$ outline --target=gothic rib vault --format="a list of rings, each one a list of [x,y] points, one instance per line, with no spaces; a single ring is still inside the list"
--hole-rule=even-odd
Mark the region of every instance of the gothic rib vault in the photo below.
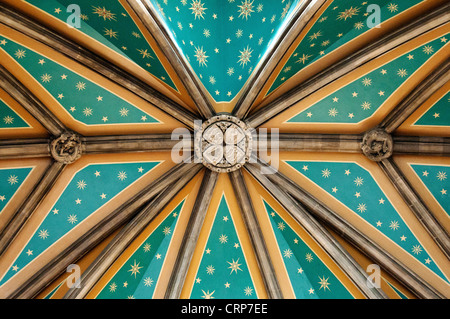
[[[449,298],[449,234],[449,143],[448,78],[449,5],[444,1],[356,1],[191,0],[37,1],[1,0],[0,5],[0,195],[0,298],[429,298]],[[184,149],[204,157],[202,164],[185,154],[184,162],[174,163],[171,151],[181,143],[170,134],[180,127],[192,137],[183,141]],[[258,150],[275,146],[269,135],[251,135],[252,129],[279,129],[277,158]],[[69,288],[67,266],[75,264],[81,267],[81,288]],[[381,287],[367,286],[370,264],[381,268]],[[81,9],[81,27],[68,27],[72,15],[68,7],[75,1]],[[368,27],[371,3],[380,7],[380,28]],[[202,134],[194,135],[195,120],[203,120]]]

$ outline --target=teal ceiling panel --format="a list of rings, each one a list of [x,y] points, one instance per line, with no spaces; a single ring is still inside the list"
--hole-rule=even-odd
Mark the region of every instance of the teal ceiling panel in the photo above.
[[[450,92],[448,92],[439,100],[428,110],[412,125],[414,126],[450,126]]]
[[[291,227],[269,204],[264,201],[265,208],[270,220],[284,264],[290,279],[291,286],[297,299],[352,299],[353,297],[347,289],[314,252]]]
[[[30,126],[27,122],[10,107],[1,99],[0,100],[0,129],[7,128],[29,128]]]
[[[177,224],[185,200],[183,200],[155,229],[142,243],[120,268],[98,295],[96,299],[151,299],[153,297],[168,250],[172,239],[174,230]]]
[[[324,162],[302,161],[286,161],[287,164],[316,184],[367,222],[392,241],[402,248],[421,263],[448,283],[448,280],[397,211],[371,174],[371,173],[356,163],[350,162]]]
[[[445,212],[450,216],[450,179],[448,178],[450,175],[450,166],[435,165],[415,164],[410,164],[415,173],[423,183]]]
[[[332,93],[288,120],[289,123],[358,123],[372,116],[407,80],[433,56],[446,45],[447,41],[443,41],[444,37],[440,37],[421,46],[385,64]]]
[[[269,94],[281,86],[284,82],[309,65],[325,56],[359,36],[370,30],[368,20],[372,21],[371,14],[375,11],[368,10],[369,6],[378,5],[380,9],[380,22],[382,23],[410,8],[424,1],[425,0],[410,0],[406,1],[378,0],[359,2],[352,0],[334,0],[321,15],[314,24],[294,51],[267,93]]]
[[[70,5],[75,4],[79,6],[81,15],[81,21],[79,30],[89,36],[137,64],[154,76],[174,89],[177,90],[169,75],[151,47],[131,17],[118,0],[111,0],[107,1],[97,0],[79,0],[75,1],[71,0],[27,0],[27,2],[37,7],[64,22],[73,21],[71,17],[73,11],[67,10]]]
[[[95,164],[89,165],[79,171],[74,175],[53,206],[47,213],[45,218],[38,227],[26,245],[22,250],[0,282],[0,286],[25,267],[39,255],[68,233],[74,228],[129,186],[151,170],[155,168],[160,162],[138,162],[134,163],[104,164]]]
[[[296,0],[178,0],[150,0],[165,22],[182,52],[205,87],[215,101],[220,102],[229,102],[238,94],[258,63],[285,20],[292,10],[300,1]]]
[[[160,123],[157,119],[97,84],[85,78],[73,71],[36,52],[13,41],[0,36],[0,49],[2,49],[13,58],[57,101],[72,118],[87,125],[125,124]]]
[[[224,195],[223,195],[214,220],[205,249],[203,253],[190,298],[195,299],[255,299],[257,296],[254,285],[238,235],[227,203]]]
[[[10,201],[20,187],[33,169],[32,167],[22,167],[20,168],[6,168],[0,169],[0,217],[3,210]]]

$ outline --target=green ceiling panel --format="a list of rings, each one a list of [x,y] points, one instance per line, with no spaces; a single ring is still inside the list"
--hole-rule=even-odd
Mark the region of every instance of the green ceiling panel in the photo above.
[[[238,94],[256,66],[287,17],[300,0],[175,0],[150,0],[158,11],[176,40],[180,49],[212,97],[218,102],[229,102]]]
[[[154,293],[167,252],[172,239],[173,233],[185,200],[183,200],[157,227],[146,239],[125,263],[121,267],[96,298],[99,299],[149,299],[153,298]]]
[[[242,250],[240,241],[228,206],[224,195],[219,205],[211,231],[201,261],[190,297],[193,299],[255,299],[257,297],[252,278],[246,262],[246,259]]]
[[[350,162],[320,162],[298,161],[287,161],[287,164],[291,166],[331,195],[358,215],[428,268],[443,279],[448,282],[447,279],[412,232],[369,172],[357,164]]]
[[[155,118],[109,91],[51,60],[11,40],[0,37],[0,47],[13,58],[51,94],[67,112],[72,117],[76,120],[88,125],[122,124],[153,123],[160,123]]]
[[[0,214],[5,207],[23,183],[32,170],[32,167],[25,167],[23,168],[10,168],[0,169]]]
[[[450,92],[446,92],[448,93],[438,101],[424,114],[414,123],[414,126],[418,125],[421,126],[450,126]]]
[[[97,0],[79,0],[75,1],[71,0],[27,0],[27,2],[37,7],[64,22],[71,21],[70,16],[72,12],[67,12],[67,7],[72,4],[76,4],[80,7],[81,15],[80,31],[91,37],[134,62],[163,82],[177,90],[174,84],[153,50],[146,40],[133,20],[118,0],[111,0],[107,1]]]
[[[405,82],[437,52],[443,48],[447,41],[445,37],[441,37],[417,48],[389,62],[332,93],[287,121],[290,123],[358,123],[370,117],[383,105],[386,100],[402,86]]]
[[[387,0],[377,0],[358,2],[351,0],[334,0],[319,18],[297,47],[270,88],[268,94],[274,91],[288,79],[309,65],[369,30],[367,20],[372,21],[370,16],[373,11],[368,12],[368,6],[377,4],[380,8],[380,17],[381,23],[393,17],[419,3],[423,2],[423,0],[403,0],[397,1]]]
[[[266,212],[270,215],[270,219],[273,231],[275,235],[282,258],[290,279],[291,285],[297,299],[350,299],[354,298],[339,280],[301,238],[289,225],[268,203],[264,201]]]
[[[30,127],[19,115],[2,100],[0,98],[0,129],[5,128],[26,128]]]
[[[158,165],[160,162],[138,162],[134,163],[106,164],[95,164],[89,165],[77,172],[69,182],[67,186],[57,200],[24,248],[11,266],[9,270],[1,280],[0,285],[4,283],[17,273],[44,251],[92,214],[129,186]]]
[[[433,196],[438,202],[444,211],[450,216],[450,179],[448,178],[450,174],[450,166],[429,165],[415,164],[410,164],[416,174],[427,188]]]

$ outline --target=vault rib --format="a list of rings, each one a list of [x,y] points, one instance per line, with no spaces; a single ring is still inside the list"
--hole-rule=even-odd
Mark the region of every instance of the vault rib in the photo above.
[[[392,33],[385,36],[379,40],[349,56],[336,64],[327,68],[313,77],[290,90],[250,115],[246,120],[251,127],[258,127],[289,108],[298,103],[308,96],[364,64],[423,34],[440,26],[448,22],[448,12],[450,8],[450,4],[447,3],[436,10],[401,28]]]
[[[311,214],[333,230],[353,245],[360,251],[382,267],[385,271],[389,273],[412,291],[417,296],[421,298],[429,298],[433,299],[440,298],[444,298],[442,294],[437,291],[410,269],[371,239],[333,211],[324,204],[287,177],[279,172],[275,174],[267,175],[268,179],[291,195],[297,201],[306,207]],[[370,288],[368,293],[375,293]]]
[[[276,39],[267,50],[256,68],[242,90],[242,96],[237,102],[233,112],[234,115],[239,118],[245,118],[248,114],[254,102],[268,79],[283,57],[286,52],[315,14],[326,1],[325,0],[315,1],[308,0],[300,3],[290,15],[280,31]]]
[[[236,197],[251,241],[257,260],[268,296],[272,299],[282,299],[283,295],[275,274],[275,269],[273,265],[259,224],[256,216],[250,195],[241,170],[237,170],[229,174]]]
[[[184,285],[186,276],[197,244],[198,239],[214,190],[219,174],[219,173],[206,169],[198,194],[196,201],[192,210],[188,224],[184,234],[182,242],[168,285],[165,295],[165,299],[179,299]]]
[[[0,65],[0,87],[4,90],[29,112],[51,135],[58,136],[68,130],[60,120],[48,110],[46,106],[31,93],[28,88],[16,79],[7,69]],[[2,14],[0,9],[0,19]],[[0,8],[1,10],[1,3]]]
[[[262,167],[259,163],[253,163],[245,166],[247,170],[286,210],[309,234],[327,253],[339,266],[344,272],[367,297],[381,299],[387,298],[385,294],[381,289],[375,288],[370,288],[367,284],[367,274],[359,265],[337,241],[321,224],[316,221],[306,209],[292,198],[289,194],[285,192],[286,188],[282,185],[275,185],[269,178],[270,174],[266,176],[260,172]]]
[[[215,111],[207,98],[208,94],[205,89],[196,76],[189,63],[184,56],[174,40],[164,22],[157,12],[153,5],[149,1],[143,0],[127,0],[128,5],[133,9],[141,21],[155,39],[164,54],[172,66],[191,97],[195,103],[202,116],[207,119],[215,115]]]
[[[193,123],[197,116],[180,105],[162,94],[144,82],[131,75],[117,66],[93,53],[87,49],[62,36],[22,14],[15,11],[4,4],[0,3],[0,23],[16,30],[60,52],[76,62],[81,64],[93,70],[132,92],[188,127],[193,130]]]

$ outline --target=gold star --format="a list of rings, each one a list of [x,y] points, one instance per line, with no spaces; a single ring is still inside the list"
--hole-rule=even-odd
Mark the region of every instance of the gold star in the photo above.
[[[325,292],[326,289],[330,290],[329,285],[331,284],[329,283],[328,282],[329,278],[324,279],[326,278],[323,275],[323,278],[320,278],[319,276],[320,281],[319,284],[321,285],[319,289],[322,289],[323,288]]]
[[[228,262],[228,261],[226,262],[230,264],[230,267],[227,267],[231,269],[230,275],[233,271],[235,271],[237,275],[237,271],[240,270],[242,271],[239,266],[242,265],[238,263],[239,261],[239,257],[237,261],[234,261],[234,259],[232,259],[232,262]]]
[[[132,265],[131,266],[130,270],[127,270],[132,273],[130,274],[135,276],[136,279],[136,275],[141,272],[138,270],[144,267],[141,266],[140,268],[139,265],[141,263],[137,263],[136,265],[136,260],[134,260],[134,264]]]

